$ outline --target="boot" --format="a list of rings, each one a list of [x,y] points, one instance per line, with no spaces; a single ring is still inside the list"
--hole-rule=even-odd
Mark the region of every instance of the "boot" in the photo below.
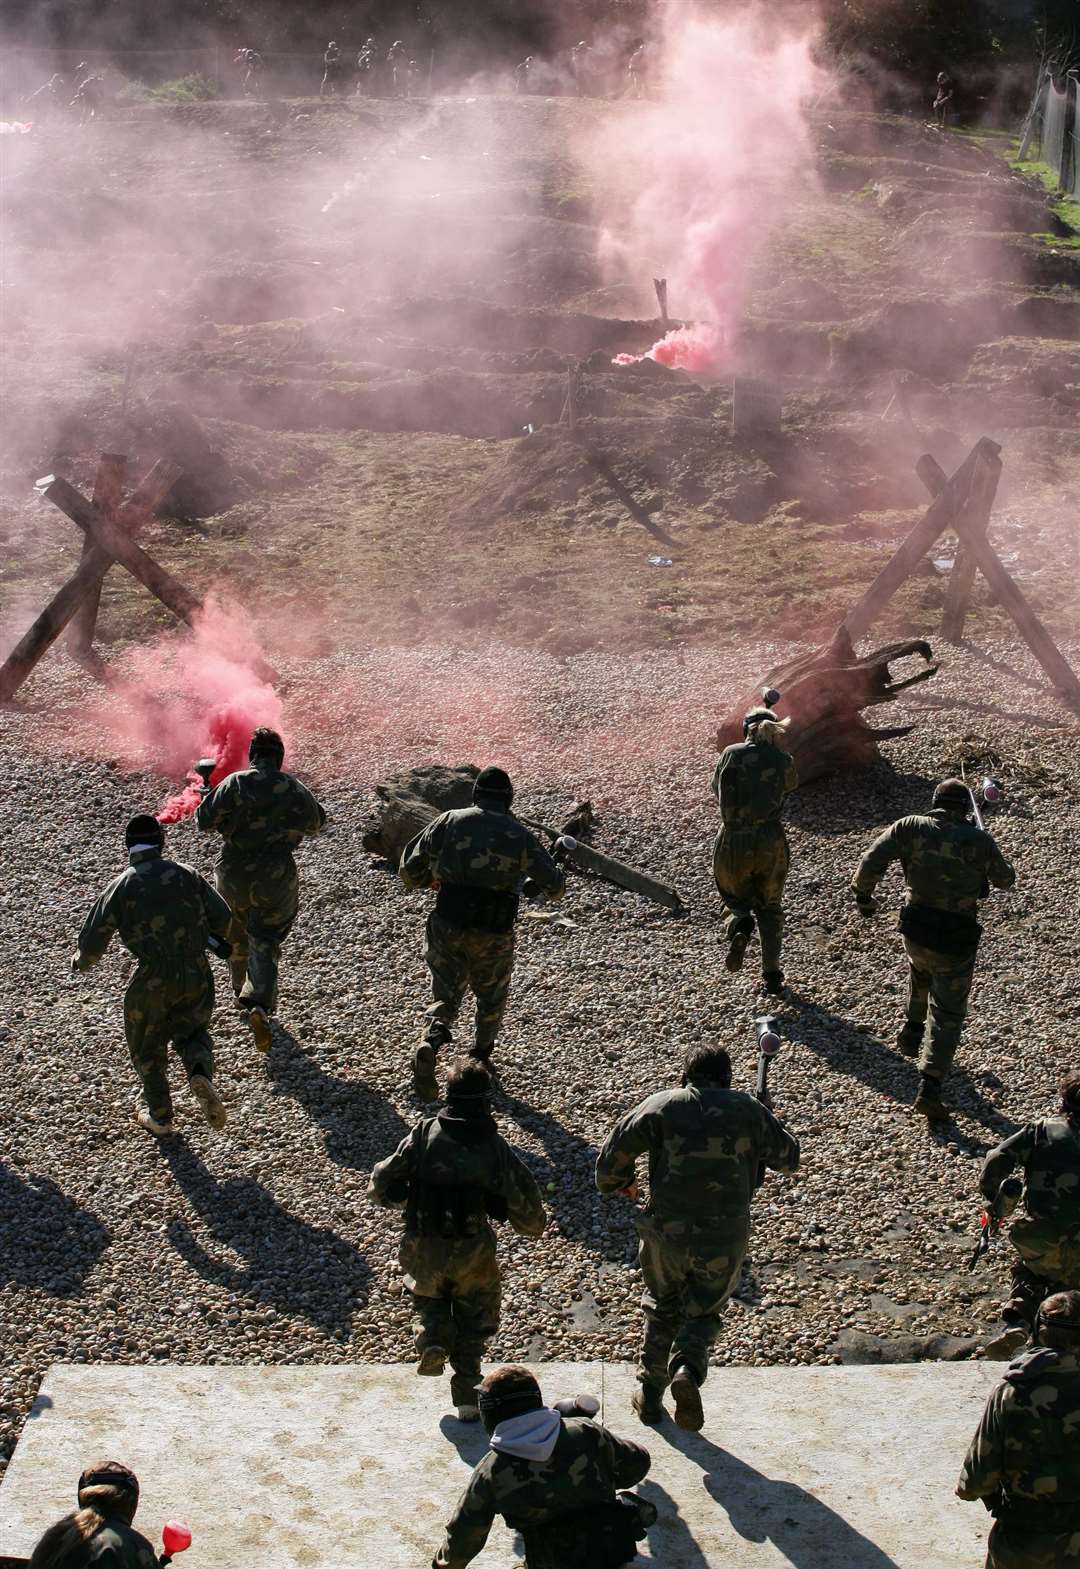
[[[725,960],[725,967],[729,973],[738,973],[742,968],[745,954],[750,938],[750,934],[736,931],[729,940],[728,951]]]
[[[421,1352],[417,1367],[417,1373],[422,1376],[441,1377],[444,1372],[449,1353],[443,1346],[436,1344],[430,1344]]]
[[[632,1408],[644,1425],[659,1425],[666,1415],[662,1400],[662,1392],[655,1384],[639,1383],[631,1397]]]
[[[490,1061],[494,1052],[496,1042],[485,1046],[475,1045],[470,1049],[468,1056],[478,1064],[486,1067],[490,1065]]]
[[[480,1416],[480,1411],[478,1406],[471,1404],[457,1405],[457,1419],[463,1423],[472,1423],[478,1421]]]
[[[769,995],[781,995],[784,989],[785,975],[781,969],[764,971],[762,981],[762,990]]]
[[[695,1432],[700,1431],[704,1425],[704,1415],[699,1386],[690,1369],[684,1364],[679,1364],[672,1377],[670,1386],[675,1405],[674,1418],[676,1424],[685,1430]]]
[[[431,1045],[423,1042],[415,1051],[412,1062],[414,1090],[419,1099],[426,1103],[437,1101],[440,1092],[435,1072],[435,1051]]]
[[[998,1361],[1010,1361],[1029,1339],[1029,1331],[1026,1325],[1010,1320],[1004,1320],[1001,1327],[984,1346],[984,1356],[987,1360]]]
[[[927,1074],[922,1074],[920,1083],[920,1087],[913,1105],[913,1110],[924,1116],[931,1122],[940,1122],[948,1120],[950,1114],[941,1097],[941,1081]]]
[[[896,1040],[896,1049],[904,1056],[910,1058],[917,1058],[922,1046],[924,1034],[924,1027],[909,1021],[904,1026],[899,1033]]]
[[[269,1018],[265,1010],[259,1006],[252,1006],[248,1012],[247,1021],[252,1033],[256,1049],[262,1053],[268,1052],[272,1044],[272,1034]]]
[[[227,1119],[227,1111],[212,1083],[205,1075],[197,1074],[191,1078],[189,1087],[197,1100],[209,1125],[216,1130],[224,1129]]]
[[[138,1106],[132,1111],[132,1120],[141,1128],[159,1138],[169,1137],[175,1133],[175,1125],[172,1118],[163,1121],[155,1119],[146,1107]]]

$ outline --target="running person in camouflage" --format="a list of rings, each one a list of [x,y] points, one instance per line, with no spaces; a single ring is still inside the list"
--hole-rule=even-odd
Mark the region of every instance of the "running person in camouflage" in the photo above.
[[[719,1334],[721,1312],[737,1286],[750,1235],[750,1203],[762,1166],[793,1173],[799,1162],[799,1145],[755,1096],[731,1089],[731,1062],[726,1050],[696,1047],[687,1054],[681,1087],[650,1096],[618,1123],[599,1152],[595,1179],[600,1192],[637,1198],[636,1160],[646,1153],[649,1158],[649,1202],[636,1212],[645,1322],[634,1407],[642,1421],[653,1426],[664,1418],[662,1395],[670,1381],[677,1425],[695,1431],[704,1425],[700,1389],[706,1378],[710,1350]]]
[[[739,971],[756,922],[759,934],[764,987],[770,993],[780,993],[784,982],[781,960],[783,918],[781,901],[789,863],[788,843],[780,820],[784,797],[796,788],[799,779],[793,758],[781,747],[788,721],[778,721],[768,707],[750,710],[743,721],[744,741],[726,748],[717,762],[711,789],[717,798],[722,819],[713,854],[713,876],[727,914],[726,931],[729,946],[725,967],[732,972]]]
[[[172,1103],[167,1074],[167,1054],[170,1041],[185,1067],[191,1089],[211,1126],[221,1129],[227,1114],[213,1085],[214,1059],[209,1026],[214,1004],[214,982],[205,951],[210,944],[226,954],[230,911],[217,892],[193,869],[163,857],[165,831],[155,817],[140,814],[129,821],[124,835],[130,863],[98,899],[85,920],[71,964],[73,973],[86,972],[101,959],[115,933],[139,962],[124,995],[125,1033],[132,1062],[141,1082],[145,1103],[133,1113],[135,1122],[160,1137],[174,1132]]]
[[[130,1469],[115,1461],[103,1461],[88,1468],[79,1478],[77,1492],[78,1510],[63,1517],[46,1531],[37,1544],[30,1560],[30,1569],[92,1569],[95,1564],[104,1569],[157,1569],[160,1560],[151,1543],[132,1527],[140,1492],[138,1480]]]
[[[539,1238],[548,1220],[535,1179],[499,1133],[490,1111],[491,1076],[483,1066],[463,1058],[448,1076],[446,1110],[419,1123],[392,1154],[373,1168],[367,1197],[378,1205],[405,1207],[405,1226],[398,1259],[419,1320],[417,1336],[418,1374],[441,1377],[448,1360],[452,1368],[451,1398],[462,1421],[477,1419],[476,1393],[485,1346],[499,1328],[501,1284],[492,1219],[508,1222],[518,1235]]]
[[[250,1025],[258,1050],[267,1051],[272,1043],[270,1020],[277,1004],[280,951],[296,919],[299,902],[299,881],[293,852],[304,838],[319,833],[327,821],[324,809],[304,785],[283,770],[284,744],[275,730],[260,728],[253,733],[249,748],[251,768],[233,773],[206,794],[195,814],[200,831],[221,833],[224,844],[216,870],[216,885],[233,912],[229,930],[233,989]]]
[[[429,888],[438,892],[434,911],[428,916],[425,957],[431,974],[434,1003],[427,1009],[428,1022],[413,1061],[416,1092],[426,1102],[438,1098],[434,1059],[439,1048],[449,1042],[467,985],[476,997],[475,1058],[485,1062],[491,1057],[506,1008],[514,958],[514,931],[520,892],[535,890],[556,901],[565,891],[565,876],[535,836],[511,813],[513,787],[507,774],[499,768],[484,768],[475,781],[472,807],[446,812],[410,841],[401,857],[399,875],[408,889]]]
[[[1080,1292],[1069,1291],[1048,1297],[1040,1307],[1036,1325],[1036,1346],[1017,1358],[1007,1370],[1003,1383],[991,1394],[967,1455],[956,1491],[962,1500],[981,1500],[996,1519],[988,1544],[986,1569],[1071,1569],[1080,1562],[1080,1367]]]
[[[447,1527],[443,1544],[433,1561],[431,1569],[464,1569],[483,1550],[496,1515],[524,1537],[525,1569],[619,1569],[635,1560],[638,1541],[656,1517],[655,1506],[623,1490],[641,1481],[650,1470],[651,1458],[642,1446],[618,1438],[596,1421],[566,1412],[568,1401],[547,1408],[535,1377],[524,1367],[510,1366],[488,1375],[479,1388],[480,1413],[492,1447],[480,1461]]]
[[[992,1360],[1006,1360],[1027,1340],[1040,1304],[1048,1295],[1080,1288],[1080,1073],[1071,1074],[1062,1081],[1060,1114],[1031,1123],[988,1153],[980,1177],[980,1190],[992,1202],[1002,1183],[1018,1165],[1023,1167],[1025,1215],[1014,1222],[1009,1235],[1020,1256],[1012,1266],[1013,1292],[1002,1313],[1005,1329],[985,1347],[985,1355]]]
[[[868,919],[877,912],[874,890],[892,862],[899,859],[909,891],[899,921],[909,962],[907,1021],[896,1042],[902,1055],[919,1058],[921,1084],[913,1108],[933,1121],[946,1120],[949,1114],[941,1098],[941,1086],[952,1065],[966,1016],[981,928],[976,918],[978,901],[989,894],[990,885],[1006,891],[1015,884],[1015,873],[989,834],[968,820],[973,804],[969,788],[959,779],[946,779],[934,789],[930,814],[903,817],[883,833],[860,861],[851,885],[859,913]],[[928,1008],[931,1016],[930,1041],[923,1044]]]

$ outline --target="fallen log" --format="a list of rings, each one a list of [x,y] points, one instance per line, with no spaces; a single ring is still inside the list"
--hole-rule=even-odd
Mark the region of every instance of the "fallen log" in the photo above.
[[[742,718],[749,708],[761,705],[763,688],[775,688],[781,695],[773,710],[779,718],[791,717],[786,746],[796,761],[801,783],[845,767],[865,765],[880,759],[879,742],[909,733],[913,725],[874,729],[862,717],[862,710],[891,701],[907,689],[932,677],[937,671],[930,644],[919,639],[890,643],[864,656],[857,655],[845,627],[840,627],[829,645],[767,672],[722,721],[715,736],[718,751],[742,739]],[[924,660],[924,668],[907,677],[894,679],[890,666],[895,662],[914,655]]]
[[[378,783],[374,789],[380,803],[379,811],[362,833],[363,848],[396,866],[408,841],[444,812],[470,805],[478,767],[466,765],[456,768],[435,767],[405,770]],[[568,820],[560,830],[522,816],[521,820],[553,841],[567,834],[572,842],[563,855],[567,867],[602,879],[679,913],[685,908],[675,889],[583,843],[579,836],[591,829],[592,813],[589,802],[576,802]]]

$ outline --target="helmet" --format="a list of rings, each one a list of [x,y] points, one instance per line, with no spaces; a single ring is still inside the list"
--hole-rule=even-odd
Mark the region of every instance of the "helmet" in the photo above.
[[[499,767],[485,767],[478,775],[473,786],[473,798],[474,802],[480,797],[494,797],[503,799],[508,807],[512,802],[514,793],[513,786],[508,774]]]

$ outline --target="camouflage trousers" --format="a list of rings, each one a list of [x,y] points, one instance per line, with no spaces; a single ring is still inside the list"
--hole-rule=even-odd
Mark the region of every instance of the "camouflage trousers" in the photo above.
[[[710,1350],[718,1337],[722,1312],[739,1281],[747,1240],[733,1240],[725,1252],[687,1246],[660,1235],[645,1216],[639,1222],[639,1260],[644,1286],[642,1301],[645,1323],[638,1375],[639,1382],[664,1390],[679,1363],[687,1364],[699,1384],[706,1380]]]
[[[1048,1222],[1024,1216],[1012,1226],[1009,1237],[1021,1257],[1011,1265],[1012,1293],[1003,1313],[1007,1319],[1021,1322],[1033,1329],[1039,1307],[1047,1297],[1059,1291],[1080,1289],[1080,1233],[1064,1231]]]
[[[451,1399],[454,1405],[476,1404],[476,1389],[482,1378],[481,1365],[486,1345],[500,1326],[501,1283],[493,1234],[488,1230],[481,1237],[457,1240],[404,1234],[399,1251],[399,1260],[417,1317],[416,1348],[418,1356],[431,1344],[446,1348],[452,1370]]]
[[[467,986],[476,998],[475,1046],[478,1050],[487,1051],[495,1044],[506,1008],[514,961],[514,931],[495,933],[453,926],[433,911],[427,921],[425,957],[431,975],[433,1002],[425,1012],[431,1023],[452,1027],[458,1015]]]
[[[298,912],[299,882],[292,856],[244,863],[220,860],[215,875],[216,887],[233,912],[227,935],[233,949],[230,964],[234,992],[243,1005],[274,1013],[278,997],[278,977],[281,949],[294,924]]]
[[[126,990],[124,1002],[125,1033],[132,1063],[140,1080],[147,1109],[157,1121],[171,1121],[173,1108],[167,1073],[168,1048],[171,1042],[190,1079],[198,1074],[212,1079],[214,1069],[213,1048],[208,1028],[214,1005],[214,982],[205,954],[182,956],[167,970],[140,963]]]
[[[966,1016],[968,999],[973,980],[976,955],[948,955],[922,946],[905,937],[904,945],[909,961],[909,980],[907,1002],[907,1022],[916,1030],[923,1032],[929,1010],[931,1022],[930,1039],[923,1046],[918,1064],[920,1072],[940,1081],[947,1077],[953,1062]]]
[[[781,901],[790,859],[788,845],[782,826],[777,822],[744,829],[721,828],[715,842],[713,856],[713,876],[726,914],[725,931],[728,942],[739,931],[750,931],[756,921],[761,947],[761,963],[764,972],[780,970],[783,921]]]
[[[1052,1534],[1032,1534],[997,1522],[990,1533],[985,1569],[1080,1569],[1080,1531],[1069,1531]]]

